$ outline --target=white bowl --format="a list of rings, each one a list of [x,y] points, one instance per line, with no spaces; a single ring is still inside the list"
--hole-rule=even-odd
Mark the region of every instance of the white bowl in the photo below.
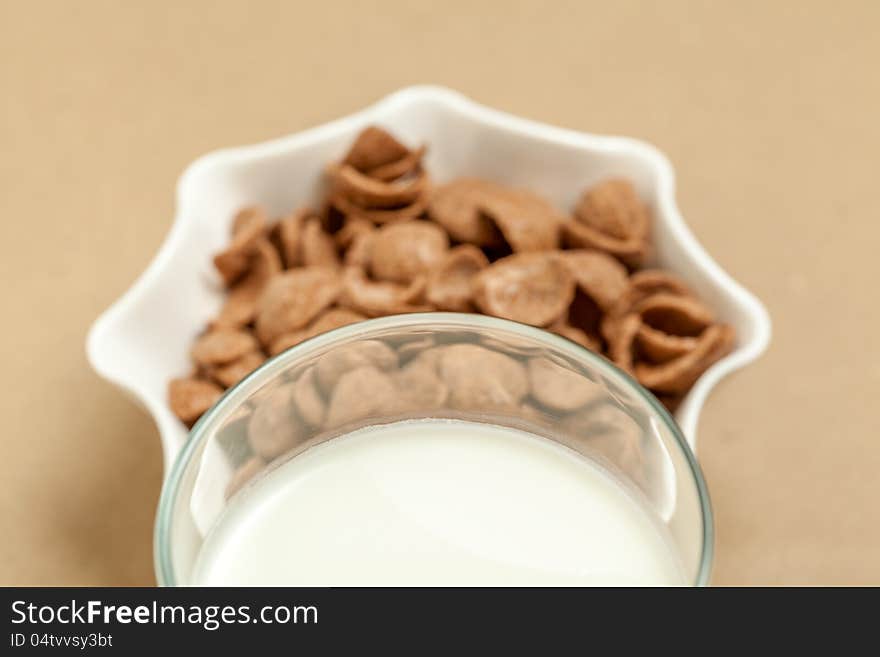
[[[572,208],[578,194],[586,187],[611,174],[629,178],[652,209],[657,263],[682,276],[737,334],[736,348],[702,375],[679,408],[675,416],[693,448],[699,414],[709,392],[722,377],[756,359],[765,350],[770,338],[770,320],[762,304],[713,261],[688,230],[675,203],[673,170],[667,159],[651,145],[628,138],[595,136],[535,123],[481,106],[455,92],[438,87],[418,86],[404,89],[351,116],[274,141],[210,153],[190,165],[178,182],[176,219],[156,258],[132,287],[93,324],[87,340],[88,358],[98,374],[130,393],[154,418],[161,434],[167,470],[187,436],[187,430],[171,412],[166,400],[167,381],[190,371],[189,348],[192,340],[219,308],[224,294],[211,265],[211,256],[227,242],[232,214],[244,204],[261,203],[275,215],[320,198],[324,163],[341,157],[359,130],[372,123],[388,127],[406,143],[429,143],[426,165],[436,181],[472,174],[538,190],[564,209]]]

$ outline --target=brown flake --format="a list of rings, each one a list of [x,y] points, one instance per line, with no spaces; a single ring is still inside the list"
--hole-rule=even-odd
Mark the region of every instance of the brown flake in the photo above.
[[[534,251],[545,251],[558,248],[560,227],[566,219],[552,204],[538,195],[524,190],[499,188],[493,193],[482,196],[478,201],[478,210],[495,223],[514,253]]]
[[[367,175],[372,178],[383,181],[391,181],[414,173],[418,171],[421,165],[421,161],[427,149],[425,146],[421,146],[396,160],[372,168],[366,171]]]
[[[271,342],[267,348],[268,353],[272,356],[279,354],[311,337],[308,329],[301,329],[301,330],[285,333],[277,337]]]
[[[615,330],[606,336],[608,343],[608,351],[610,359],[621,369],[631,374],[634,367],[634,358],[633,347],[636,336],[641,326],[641,321],[637,314],[627,314],[615,324]]]
[[[331,308],[316,318],[307,328],[284,334],[275,339],[269,347],[269,353],[275,355],[305,340],[330,330],[367,319],[363,315],[344,308]]]
[[[582,248],[594,249],[611,254],[630,267],[638,267],[647,259],[648,245],[645,239],[639,238],[633,238],[622,240],[605,235],[591,227],[574,220],[568,220],[562,226],[562,233],[563,243],[568,247],[577,249]]]
[[[269,281],[276,274],[281,271],[280,257],[275,249],[267,240],[263,239],[257,243],[255,252],[252,254],[250,268],[246,275],[237,283],[230,290],[225,303],[216,321],[216,326],[233,327],[239,327],[252,322],[256,314],[258,301]]]
[[[647,269],[633,273],[630,277],[627,289],[608,311],[602,322],[601,331],[606,340],[613,340],[612,336],[617,332],[617,323],[621,321],[624,316],[634,311],[637,305],[654,295],[663,293],[669,295],[688,296],[692,295],[686,284],[673,274],[661,270]]]
[[[251,256],[256,249],[257,242],[264,236],[268,221],[265,211],[256,205],[239,211],[233,220],[233,236],[232,240],[225,250],[214,256],[214,264],[227,286],[231,285],[236,281],[248,270]]]
[[[396,390],[394,410],[399,413],[420,413],[440,408],[446,403],[449,393],[449,387],[438,376],[436,366],[425,359],[421,360],[415,359],[401,369],[392,371],[390,375]]]
[[[314,367],[310,367],[298,378],[294,384],[292,393],[295,404],[301,418],[312,427],[320,427],[324,422],[326,411],[326,405],[318,389],[316,380]]]
[[[607,311],[626,293],[629,283],[626,269],[615,259],[601,252],[590,250],[572,250],[560,252],[560,257],[563,263],[567,266],[580,290],[594,301],[601,310]]]
[[[279,336],[301,329],[336,300],[342,290],[338,270],[330,267],[308,267],[286,271],[274,277],[269,283],[260,299],[256,320],[256,335],[264,345],[269,345]]]
[[[344,252],[348,250],[361,235],[374,233],[375,227],[373,223],[363,217],[355,216],[347,216],[339,229],[333,236],[335,244],[340,251]]]
[[[456,344],[445,347],[440,354],[438,364],[440,376],[449,388],[449,402],[455,408],[462,410],[474,410],[507,409],[516,408],[528,392],[529,384],[525,367],[519,362],[501,353],[474,344]]]
[[[568,434],[573,447],[578,450],[595,452],[635,480],[639,485],[643,485],[645,480],[644,463],[644,455],[642,449],[642,432],[637,423],[623,410],[609,402],[595,406],[589,406],[572,414],[562,421],[562,427]]]
[[[530,358],[527,365],[532,396],[545,407],[558,411],[569,412],[602,398],[605,393],[601,386],[566,367],[545,357]]]
[[[635,364],[635,374],[638,381],[648,388],[662,393],[677,394],[687,391],[705,370],[729,351],[733,344],[734,336],[732,328],[725,325],[712,325],[700,335],[694,348],[682,356],[658,365],[643,363]]]
[[[172,412],[186,424],[191,425],[223,395],[223,389],[209,381],[192,378],[180,378],[171,380],[168,389],[168,399]]]
[[[695,348],[697,341],[697,337],[672,335],[656,329],[643,323],[639,328],[636,336],[635,343],[640,354],[647,360],[653,363],[663,363],[687,353]]]
[[[412,360],[422,353],[432,348],[436,345],[436,340],[434,336],[430,334],[426,334],[421,336],[406,340],[396,345],[395,348],[401,363],[408,362]]]
[[[514,252],[541,251],[557,248],[559,243],[559,229],[566,219],[554,206],[541,196],[525,190],[511,188],[479,178],[459,178],[436,189],[431,197],[428,210],[430,217],[442,225],[455,240],[483,247],[497,246],[506,242]]]
[[[649,211],[640,199],[634,187],[629,181],[621,179],[608,179],[594,186],[582,195],[574,211],[575,215],[582,223],[591,227],[608,236],[622,240],[634,237],[643,237],[647,235],[650,221]]]
[[[213,379],[225,387],[229,388],[235,385],[265,362],[265,357],[261,351],[255,350],[245,354],[233,361],[222,365],[218,365],[208,368],[208,372]]]
[[[538,326],[547,326],[562,316],[574,298],[574,280],[566,267],[556,258],[549,254],[539,253],[525,253],[508,256],[497,261],[477,274],[474,285],[474,299],[477,306],[483,313]]]
[[[473,300],[474,280],[477,273],[489,266],[489,261],[481,250],[471,244],[463,244],[450,249],[430,274],[427,282],[426,299],[440,310],[459,312],[474,312]]]
[[[613,255],[629,266],[634,267],[640,266],[646,258],[649,248],[648,238],[650,222],[649,211],[639,198],[630,182],[619,179],[610,179],[597,184],[583,194],[575,209],[574,219],[566,222],[563,228],[564,241],[568,246],[576,248],[593,248]]]
[[[662,291],[685,296],[692,296],[686,283],[677,276],[667,271],[655,269],[645,269],[634,273],[630,277],[630,285],[637,298],[630,299],[633,304],[648,296]]]
[[[345,252],[344,259],[344,264],[348,267],[356,267],[364,269],[368,268],[371,260],[372,245],[376,232],[375,230],[371,229],[367,231],[361,231],[353,237],[350,245]]]
[[[695,298],[665,293],[657,293],[641,301],[634,306],[634,311],[640,314],[645,324],[670,335],[687,336],[697,336],[714,322],[714,315],[709,309]]]
[[[412,202],[404,206],[390,209],[366,209],[351,201],[341,194],[334,194],[331,199],[331,204],[348,218],[360,219],[378,225],[401,222],[417,218],[424,214],[428,206],[428,193],[422,193]]]
[[[428,190],[428,177],[423,173],[395,181],[385,182],[371,178],[348,165],[331,165],[328,170],[335,193],[364,209],[393,209],[413,203]]]
[[[251,351],[258,350],[260,346],[250,331],[219,327],[204,334],[197,339],[191,350],[192,359],[198,364],[204,366],[220,365],[234,361]]]
[[[601,353],[601,345],[599,341],[582,330],[569,324],[564,320],[560,320],[548,326],[548,330],[580,345],[591,351]]]
[[[365,316],[344,308],[332,308],[326,311],[313,321],[309,328],[311,335],[318,335],[322,333],[367,319]]]
[[[273,236],[277,243],[282,256],[285,267],[290,268],[302,265],[302,236],[304,224],[313,215],[307,207],[302,207],[280,219],[273,230]]]
[[[301,260],[303,265],[307,267],[316,266],[338,267],[339,263],[339,258],[333,238],[323,230],[320,219],[312,217],[305,221],[302,229],[301,242],[302,255]]]
[[[397,367],[398,361],[396,353],[385,343],[375,340],[362,340],[336,348],[323,355],[317,360],[315,372],[320,389],[326,394],[330,394],[337,382],[344,373],[365,366],[371,366],[384,371],[390,370]]]
[[[393,408],[396,396],[396,389],[389,375],[373,366],[367,365],[347,371],[340,376],[331,393],[325,424],[326,428],[333,428],[359,420],[365,420],[375,417],[380,417]]]
[[[407,157],[410,153],[409,149],[399,142],[387,131],[377,126],[368,126],[358,135],[344,159],[343,163],[352,167],[361,172],[367,172],[395,162]]]
[[[425,289],[426,279],[423,275],[416,278],[406,286],[386,281],[374,281],[368,278],[362,268],[347,266],[342,275],[343,287],[339,304],[371,317],[394,314],[429,311],[434,308],[421,302]]]
[[[439,345],[427,347],[415,354],[408,354],[410,363],[416,363],[420,366],[425,367],[436,374],[439,374],[439,366],[442,355],[448,345]],[[404,359],[405,352],[398,351],[401,360]]]
[[[447,184],[436,188],[431,195],[428,207],[429,216],[443,227],[454,240],[479,246],[490,246],[499,244],[504,240],[494,222],[480,211],[480,202],[499,193],[500,185],[478,178],[459,178]]]
[[[306,435],[305,429],[296,413],[293,398],[293,384],[287,383],[267,392],[257,403],[248,425],[248,439],[255,453],[269,461],[287,452],[298,444]]]
[[[449,237],[437,224],[423,221],[408,221],[408,222],[388,224],[378,229],[375,233],[370,246],[370,269],[374,279],[406,284],[435,267],[445,255],[449,247]]]

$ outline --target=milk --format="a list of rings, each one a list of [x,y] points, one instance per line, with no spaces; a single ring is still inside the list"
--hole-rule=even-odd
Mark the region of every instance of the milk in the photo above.
[[[439,419],[402,422],[366,428],[318,445],[273,469],[234,499],[206,538],[194,567],[193,585],[549,585],[679,585],[687,583],[670,538],[638,496],[598,464],[554,442],[518,430],[477,423]]]

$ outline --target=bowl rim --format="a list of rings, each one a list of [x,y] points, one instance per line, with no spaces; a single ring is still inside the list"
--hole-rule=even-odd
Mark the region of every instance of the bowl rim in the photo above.
[[[702,526],[700,559],[693,586],[708,585],[714,556],[714,517],[709,493],[701,468],[687,439],[678,424],[656,397],[629,375],[601,356],[565,338],[539,328],[505,319],[470,313],[429,312],[395,315],[371,319],[338,328],[308,339],[272,357],[226,392],[194,425],[162,486],[154,527],[154,568],[159,586],[178,586],[171,555],[173,516],[183,478],[199,449],[212,434],[212,430],[227,416],[228,412],[248,399],[250,395],[299,360],[319,351],[355,338],[368,339],[372,335],[385,330],[442,325],[446,328],[477,329],[492,329],[521,336],[561,351],[578,362],[585,363],[629,390],[648,405],[672,436],[687,464],[698,495]]]

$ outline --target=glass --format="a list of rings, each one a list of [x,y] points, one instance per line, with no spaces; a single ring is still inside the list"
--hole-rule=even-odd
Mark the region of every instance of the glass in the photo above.
[[[197,422],[163,487],[156,524],[155,541],[156,574],[160,585],[188,584],[203,541],[233,497],[261,475],[322,442],[363,427],[406,419],[435,418],[459,419],[524,430],[562,444],[599,463],[629,488],[636,489],[655,519],[666,526],[689,583],[706,585],[712,560],[713,530],[710,502],[701,471],[677,425],[655,397],[605,359],[557,335],[530,326],[475,314],[428,313],[393,316],[357,323],[311,338],[270,360],[232,389]],[[444,352],[446,393],[439,396],[420,368],[434,367],[432,357]],[[378,370],[400,383],[394,396],[383,392],[384,375],[374,379]],[[527,373],[528,391],[525,395],[508,368],[513,359],[515,371]]]

